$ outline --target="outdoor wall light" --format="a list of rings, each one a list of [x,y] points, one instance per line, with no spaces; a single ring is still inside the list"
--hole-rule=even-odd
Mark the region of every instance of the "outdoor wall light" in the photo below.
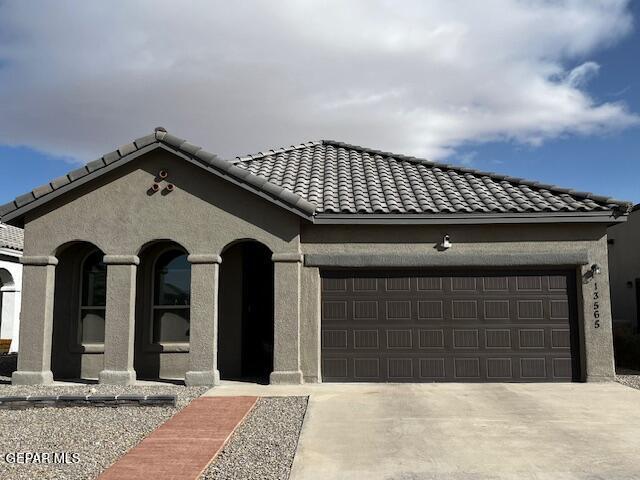
[[[452,244],[450,238],[451,237],[447,234],[445,234],[442,241],[441,246],[443,249],[447,249],[451,248]]]
[[[593,275],[599,274],[601,273],[601,269],[599,265],[595,264],[594,263],[591,267],[591,271]]]

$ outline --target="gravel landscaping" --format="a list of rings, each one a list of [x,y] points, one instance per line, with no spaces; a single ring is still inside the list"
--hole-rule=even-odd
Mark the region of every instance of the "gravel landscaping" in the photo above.
[[[288,480],[307,405],[307,397],[268,397],[259,399],[251,413],[237,430],[217,458],[203,474],[202,479],[214,480]]]
[[[630,387],[635,388],[640,390],[640,375],[617,375],[617,381],[620,383]]]
[[[37,408],[22,410],[0,410],[0,479],[95,479],[103,470],[191,401],[206,391],[206,387],[189,387],[168,384],[162,385],[128,387],[103,385],[53,386],[20,386],[0,385],[0,396],[23,395],[34,395],[139,394],[143,395],[162,394],[177,394],[177,407],[140,407],[134,406],[108,407]],[[78,463],[58,464],[20,464],[7,462],[7,453],[11,459],[11,452],[66,452],[77,454]]]

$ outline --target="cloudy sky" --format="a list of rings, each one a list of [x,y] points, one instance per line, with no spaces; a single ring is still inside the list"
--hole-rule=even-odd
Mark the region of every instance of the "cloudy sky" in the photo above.
[[[640,202],[640,37],[634,24],[640,15],[638,4],[621,0],[529,1],[504,0],[431,2],[378,0],[212,1],[0,1],[0,160],[4,174],[0,180],[0,204],[71,169],[160,126],[226,158],[325,137],[332,139],[556,183]]]

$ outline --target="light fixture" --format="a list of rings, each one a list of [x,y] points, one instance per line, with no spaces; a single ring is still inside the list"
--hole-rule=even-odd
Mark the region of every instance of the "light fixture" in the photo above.
[[[599,274],[601,273],[601,269],[599,265],[595,264],[593,264],[590,269],[593,275]]]
[[[447,249],[451,248],[452,244],[450,240],[450,236],[447,234],[445,234],[442,241],[441,246],[443,249]]]

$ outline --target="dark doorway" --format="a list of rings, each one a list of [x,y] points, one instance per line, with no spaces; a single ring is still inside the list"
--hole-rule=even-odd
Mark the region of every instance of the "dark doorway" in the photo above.
[[[273,371],[273,294],[273,264],[270,250],[259,242],[247,241],[232,246],[224,252],[220,271],[218,365],[222,379],[232,379],[268,383],[269,374]]]

